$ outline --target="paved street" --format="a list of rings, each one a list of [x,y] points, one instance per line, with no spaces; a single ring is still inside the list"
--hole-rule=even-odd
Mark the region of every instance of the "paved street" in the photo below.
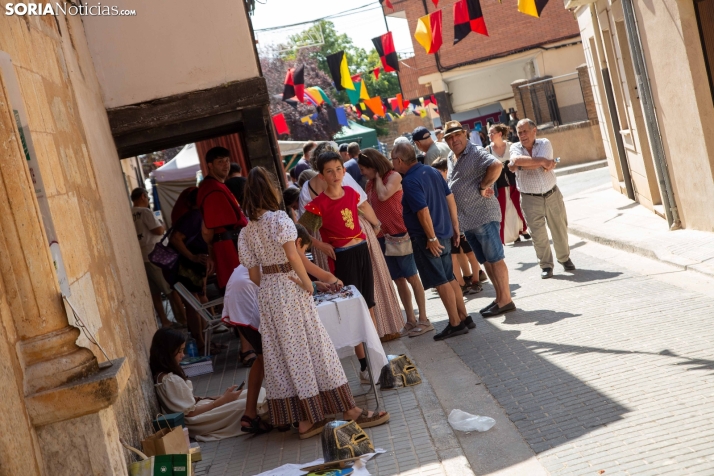
[[[369,432],[376,445],[388,451],[369,464],[371,474],[606,474],[714,474],[714,325],[714,280],[700,274],[571,236],[572,258],[579,270],[566,274],[559,266],[553,279],[541,280],[534,252],[529,242],[508,246],[506,253],[517,312],[484,321],[477,312],[494,298],[488,283],[482,293],[469,297],[467,306],[478,326],[468,334],[437,343],[429,335],[385,344],[389,352],[409,352],[426,381],[420,386],[383,394],[393,423]],[[295,435],[277,433],[254,439],[240,438],[202,445],[204,457],[197,474],[254,474],[287,462],[305,462],[320,456],[319,439],[300,442]],[[486,433],[466,434],[452,431],[444,419],[453,408],[495,417],[498,424]],[[558,178],[568,202],[572,194],[610,182],[604,169]],[[210,394],[243,378],[232,363],[226,371],[197,381],[197,394],[208,388]],[[428,293],[428,314],[439,330],[446,324],[446,315],[435,293]],[[356,390],[352,360],[344,362]]]

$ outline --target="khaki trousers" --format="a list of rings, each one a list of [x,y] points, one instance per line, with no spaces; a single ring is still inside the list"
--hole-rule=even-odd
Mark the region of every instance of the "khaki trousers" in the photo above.
[[[553,268],[554,264],[546,225],[550,230],[558,262],[562,263],[568,260],[570,251],[569,247],[567,229],[567,216],[562,194],[556,186],[555,192],[546,198],[521,194],[521,204],[530,232],[538,260],[541,268]]]

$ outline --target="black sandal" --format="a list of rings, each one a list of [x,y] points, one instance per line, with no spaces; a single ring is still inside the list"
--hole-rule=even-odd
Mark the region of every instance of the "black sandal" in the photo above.
[[[252,434],[256,436],[269,432],[273,430],[273,426],[270,424],[263,421],[260,416],[256,416],[256,417],[252,419],[243,414],[241,419],[241,423],[244,422],[248,423],[251,426],[245,426],[241,425],[241,431]]]
[[[257,353],[253,350],[249,350],[245,352],[239,352],[239,356],[242,363],[244,367],[250,368],[253,364],[257,358]],[[253,357],[246,360],[246,356],[247,357],[253,353]]]

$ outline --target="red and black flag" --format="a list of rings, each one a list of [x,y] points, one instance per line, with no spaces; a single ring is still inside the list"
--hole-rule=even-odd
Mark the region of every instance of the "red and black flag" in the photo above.
[[[286,101],[295,97],[299,103],[304,103],[304,92],[305,88],[304,79],[304,65],[299,66],[288,70],[284,84],[283,101]]]
[[[467,36],[472,31],[483,35],[488,36],[488,32],[486,26],[483,16],[479,0],[460,0],[454,4],[454,44],[456,44]]]
[[[399,71],[399,63],[397,54],[395,50],[392,32],[387,32],[387,33],[372,39],[372,41],[377,51],[381,61],[384,71],[387,72]]]

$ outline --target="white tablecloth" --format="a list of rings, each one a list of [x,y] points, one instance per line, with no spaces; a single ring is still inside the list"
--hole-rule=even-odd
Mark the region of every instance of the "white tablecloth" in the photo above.
[[[332,341],[338,353],[341,358],[354,354],[354,347],[360,343],[366,343],[369,354],[370,365],[375,383],[379,378],[381,370],[387,363],[386,355],[363,297],[354,287],[350,286],[354,296],[350,298],[324,302],[317,306],[318,314]]]

